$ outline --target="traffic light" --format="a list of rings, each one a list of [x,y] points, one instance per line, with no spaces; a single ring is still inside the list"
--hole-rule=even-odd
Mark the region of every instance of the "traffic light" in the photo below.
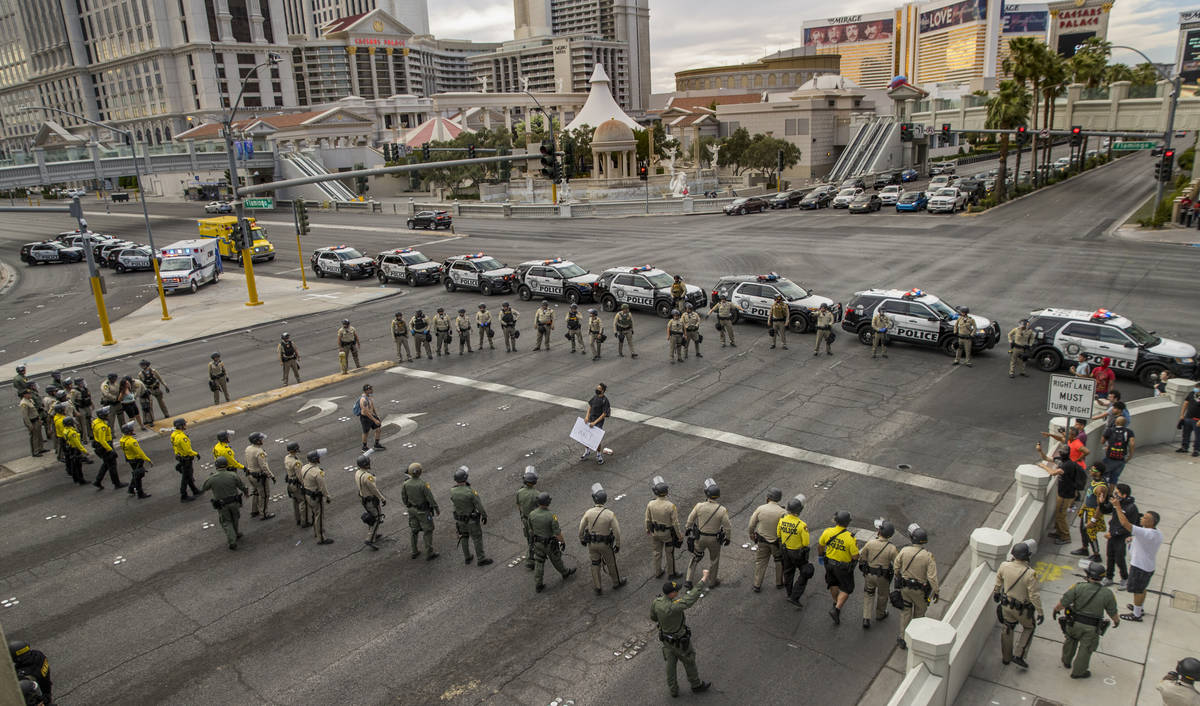
[[[1159,182],[1169,182],[1172,176],[1174,165],[1175,153],[1175,149],[1166,149],[1163,153],[1157,167],[1156,177]]]
[[[1029,140],[1029,135],[1026,126],[1022,125],[1016,127],[1015,131],[1016,141],[1018,145],[1025,145]]]
[[[541,172],[542,176],[548,179],[554,179],[556,170],[555,150],[553,141],[547,137],[542,142],[540,147],[541,159]]]
[[[293,201],[297,228],[298,232],[303,235],[310,233],[310,224],[308,216],[306,203],[302,198],[298,198]]]
[[[1072,126],[1071,131],[1070,143],[1073,147],[1082,144],[1083,135],[1081,126]]]
[[[900,133],[900,137],[901,141],[906,142],[913,141],[912,125],[910,123],[899,123]]]
[[[951,125],[948,123],[943,123],[941,127],[943,137],[949,137],[951,133]]]
[[[475,158],[476,154],[475,149],[475,144],[470,144],[467,148],[467,152],[468,158]]]
[[[576,166],[573,141],[569,140],[565,140],[563,146],[562,169],[562,176],[568,181],[575,176]]]
[[[430,143],[426,142],[422,144],[422,160],[427,162],[431,160],[431,154]]]
[[[647,181],[648,179],[648,168],[644,162],[639,162],[638,167],[638,175],[640,180]]]

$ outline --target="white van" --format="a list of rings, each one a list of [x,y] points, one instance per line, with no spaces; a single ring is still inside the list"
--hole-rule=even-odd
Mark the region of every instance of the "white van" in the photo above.
[[[221,262],[217,254],[217,240],[208,238],[179,241],[161,249],[160,273],[165,291],[172,292],[186,289],[195,293],[198,287],[209,282],[217,282],[221,269]]]

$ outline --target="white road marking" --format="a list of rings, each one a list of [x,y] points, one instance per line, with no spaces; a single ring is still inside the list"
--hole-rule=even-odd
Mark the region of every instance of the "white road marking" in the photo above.
[[[845,472],[889,481],[994,505],[1001,498],[999,493],[957,482],[907,472],[746,436],[740,434],[618,408],[612,408],[612,417],[692,436],[808,463],[830,467]],[[465,387],[514,396],[577,410],[585,406],[587,401],[507,385],[412,368],[394,367],[386,372],[417,378],[433,380]]]

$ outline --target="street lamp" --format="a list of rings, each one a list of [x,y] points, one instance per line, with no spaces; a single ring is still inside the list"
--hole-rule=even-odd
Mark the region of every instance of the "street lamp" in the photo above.
[[[126,141],[131,147],[132,159],[143,212],[148,244],[152,252],[150,258],[155,276],[157,289],[162,311],[162,320],[171,320],[166,303],[164,289],[158,263],[158,252],[155,247],[153,239],[146,201],[146,193],[141,180],[141,172],[136,149],[133,130],[126,130],[107,124],[91,120],[83,116],[61,109],[44,106],[19,106],[18,111],[44,111],[57,113],[69,116],[86,123],[109,130],[124,137]],[[148,148],[143,150],[148,156]]]
[[[1122,45],[1112,45],[1110,49],[1122,49],[1131,51],[1142,57],[1146,63],[1150,64],[1162,79],[1171,81],[1170,101],[1163,146],[1164,152],[1171,149],[1176,111],[1181,90],[1182,77],[1178,73],[1173,79],[1145,54],[1141,51],[1133,47]],[[1157,179],[1157,188],[1154,208],[1156,208],[1163,198],[1166,182]]]
[[[551,142],[555,145],[554,149],[556,155],[557,149],[557,143],[554,137],[553,124],[553,118],[541,105],[535,96],[527,90],[522,91],[534,101],[536,107],[535,111],[541,113],[547,123]],[[552,204],[557,204],[557,180],[552,177]],[[526,132],[528,136],[530,127],[527,122],[526,127]],[[553,158],[557,161],[557,155]]]
[[[229,112],[223,123],[225,144],[229,163],[231,190],[238,227],[241,232],[240,248],[242,256],[242,263],[245,273],[249,299],[246,303],[247,306],[255,306],[263,304],[257,296],[252,260],[252,240],[250,236],[249,226],[245,218],[245,208],[238,194],[238,184],[237,167],[233,143],[233,132],[232,125],[235,113],[241,101],[250,76],[256,74],[257,70],[265,66],[279,64],[281,57],[277,52],[269,52],[267,61],[258,64],[248,71],[241,83],[238,95],[230,107]],[[212,44],[212,50],[215,58],[216,47]]]

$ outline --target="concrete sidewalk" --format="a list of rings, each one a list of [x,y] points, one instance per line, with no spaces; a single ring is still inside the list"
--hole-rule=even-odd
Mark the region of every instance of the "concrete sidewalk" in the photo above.
[[[98,328],[20,360],[4,363],[5,369],[24,362],[34,374],[50,370],[75,367],[83,364],[137,354],[150,349],[216,335],[276,321],[350,307],[365,302],[391,296],[402,296],[407,290],[390,287],[351,287],[310,278],[307,290],[302,289],[298,272],[294,280],[271,276],[256,276],[258,299],[265,303],[257,306],[245,306],[248,298],[244,275],[227,270],[215,285],[204,285],[195,294],[185,293],[167,295],[167,304],[171,320],[161,321],[161,306],[157,296],[132,313],[112,323],[113,336],[117,342],[109,346],[101,346],[102,336]]]
[[[1079,558],[1069,553],[1080,546],[1076,522],[1071,544],[1041,546],[1033,562],[1042,584],[1042,602],[1047,621],[1037,629],[1027,659],[1030,669],[1001,665],[998,625],[958,696],[957,703],[1014,706],[1085,703],[1146,706],[1162,704],[1155,685],[1183,656],[1200,656],[1200,610],[1195,592],[1200,585],[1200,472],[1200,459],[1174,452],[1174,446],[1160,446],[1137,454],[1120,479],[1130,485],[1140,511],[1153,510],[1161,513],[1164,542],[1156,558],[1156,568],[1146,600],[1143,623],[1123,622],[1104,636],[1090,663],[1092,678],[1074,681],[1060,663],[1063,635],[1051,616],[1054,606],[1069,587],[1084,578]],[[1113,587],[1120,613],[1127,613],[1133,595]]]

